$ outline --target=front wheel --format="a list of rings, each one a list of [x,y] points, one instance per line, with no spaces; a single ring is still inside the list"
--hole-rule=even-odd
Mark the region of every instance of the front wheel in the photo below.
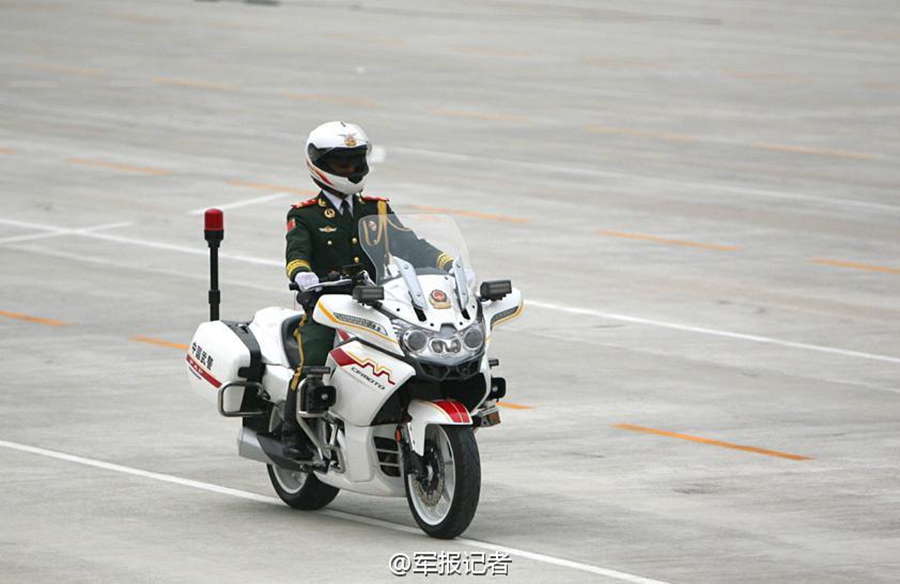
[[[325,507],[337,496],[339,489],[323,483],[311,472],[305,472],[295,471],[268,464],[267,468],[269,477],[274,488],[279,497],[288,505],[296,509],[305,510],[316,510]],[[269,425],[270,431],[280,433],[282,421],[281,409],[272,406]]]
[[[452,426],[430,425],[426,430],[423,463],[427,476],[420,477],[407,474],[405,478],[406,494],[409,507],[418,525],[429,536],[442,539],[452,539],[467,529],[475,514],[479,500],[481,475],[479,451],[471,426]]]

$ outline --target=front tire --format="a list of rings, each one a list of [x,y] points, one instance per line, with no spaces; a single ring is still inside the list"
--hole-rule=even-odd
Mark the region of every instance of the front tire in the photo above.
[[[417,477],[407,474],[405,478],[406,496],[409,507],[419,527],[429,536],[441,539],[452,539],[466,530],[474,517],[480,496],[480,458],[472,426],[451,426],[431,425],[426,428],[424,464],[428,473],[428,477]]]
[[[269,477],[274,489],[281,500],[291,507],[300,510],[317,510],[326,506],[339,494],[339,489],[325,484],[318,480],[314,473],[295,471],[268,464],[267,469]],[[271,410],[269,427],[271,432],[281,432],[282,417],[281,408],[273,406]]]

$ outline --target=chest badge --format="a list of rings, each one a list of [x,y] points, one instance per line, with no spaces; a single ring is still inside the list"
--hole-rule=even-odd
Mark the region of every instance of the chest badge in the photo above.
[[[319,231],[325,233],[332,233],[338,230],[336,229],[338,228],[331,226],[324,226],[326,227],[321,227],[320,226]]]
[[[446,294],[441,290],[436,290],[432,291],[429,297],[429,301],[435,309],[446,309],[451,307],[451,304]]]
[[[324,210],[324,214],[326,218],[331,219],[335,217],[336,213],[334,209],[329,209]]]

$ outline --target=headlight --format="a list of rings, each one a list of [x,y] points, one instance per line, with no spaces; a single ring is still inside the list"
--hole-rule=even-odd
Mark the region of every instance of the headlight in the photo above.
[[[407,354],[423,360],[451,364],[469,359],[476,355],[483,348],[485,339],[481,322],[459,332],[453,331],[449,333],[443,330],[441,334],[425,329],[419,328],[404,321],[397,319],[392,322],[401,340],[401,346]]]
[[[424,331],[417,329],[408,329],[404,334],[402,338],[404,346],[408,351],[415,353],[421,352],[425,347],[428,341],[428,337]]]
[[[479,326],[475,326],[470,328],[463,333],[462,340],[466,348],[472,351],[476,351],[480,349],[484,342],[484,334]]]

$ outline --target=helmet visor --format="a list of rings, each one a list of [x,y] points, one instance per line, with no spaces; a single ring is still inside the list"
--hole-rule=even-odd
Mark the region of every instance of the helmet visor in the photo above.
[[[370,147],[366,145],[353,148],[335,148],[323,150],[310,145],[308,151],[309,158],[315,166],[328,173],[348,179],[352,182],[357,183],[368,173],[367,156]]]

